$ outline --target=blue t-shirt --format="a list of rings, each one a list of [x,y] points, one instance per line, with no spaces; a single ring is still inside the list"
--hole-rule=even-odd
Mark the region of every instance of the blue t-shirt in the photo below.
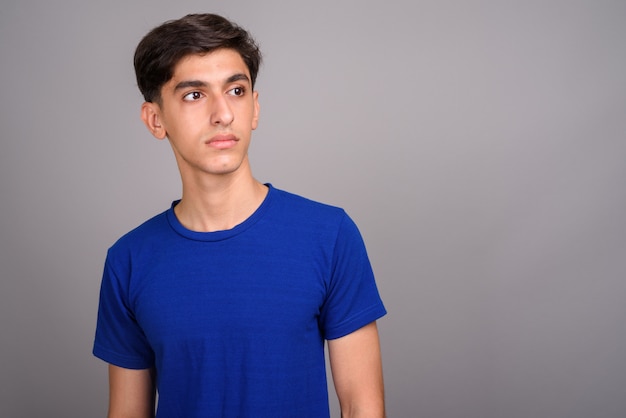
[[[342,209],[319,203],[270,187],[267,197],[251,217],[230,230],[205,233],[187,230],[177,219],[172,207],[125,235],[108,250],[102,283],[93,354],[111,364],[130,369],[156,368],[158,397],[157,417],[256,417],[329,417],[323,340],[342,337],[383,316],[386,312],[378,293],[363,241],[355,224]]]

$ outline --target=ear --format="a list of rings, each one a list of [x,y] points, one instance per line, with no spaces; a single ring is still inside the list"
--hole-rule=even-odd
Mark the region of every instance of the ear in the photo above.
[[[148,129],[154,137],[160,140],[164,139],[167,135],[167,133],[161,122],[160,109],[159,105],[155,103],[149,102],[143,102],[141,109],[141,118],[144,123]]]
[[[254,105],[253,113],[252,126],[252,130],[254,130],[258,127],[258,123],[260,111],[260,106],[258,100],[258,92],[254,90],[253,95],[253,107]]]

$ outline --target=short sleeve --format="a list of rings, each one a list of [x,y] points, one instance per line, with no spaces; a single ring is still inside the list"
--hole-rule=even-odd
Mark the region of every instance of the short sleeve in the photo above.
[[[348,215],[345,214],[339,227],[333,254],[331,271],[326,298],[320,314],[320,325],[326,339],[335,339],[349,334],[385,315],[386,311],[377,288],[373,272],[362,237],[356,225]]]
[[[154,354],[141,328],[134,317],[129,300],[129,288],[128,273],[124,275],[116,274],[111,257],[110,251],[105,266],[101,286],[95,340],[93,350],[95,356],[107,362],[120,367],[132,369],[143,369],[152,367],[154,363]]]

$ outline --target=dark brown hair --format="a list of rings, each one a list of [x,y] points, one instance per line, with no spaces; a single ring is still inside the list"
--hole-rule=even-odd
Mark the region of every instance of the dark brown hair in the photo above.
[[[213,14],[190,14],[180,19],[168,21],[150,31],[140,42],[136,49],[134,57],[134,64],[138,87],[147,102],[160,102],[160,88],[172,78],[175,66],[183,58],[191,54],[204,54],[222,48],[233,49],[240,54],[250,73],[252,86],[254,87],[261,60],[261,55],[258,45],[247,31],[221,16]]]

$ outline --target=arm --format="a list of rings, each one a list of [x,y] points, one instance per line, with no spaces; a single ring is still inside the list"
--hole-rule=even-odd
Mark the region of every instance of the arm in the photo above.
[[[378,333],[376,323],[373,322],[352,333],[337,339],[328,341],[329,357],[335,388],[340,404],[342,418],[381,418],[385,417],[384,406],[384,394],[381,357]]]
[[[123,368],[109,364],[109,407],[108,418],[154,418],[155,414],[155,397],[154,374],[152,369],[135,370]]]

